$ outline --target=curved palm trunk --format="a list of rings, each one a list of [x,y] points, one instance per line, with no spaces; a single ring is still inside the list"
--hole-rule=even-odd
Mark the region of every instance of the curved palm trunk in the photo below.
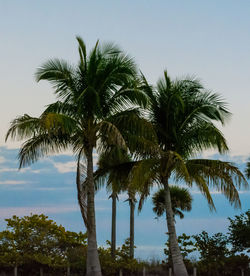
[[[97,248],[96,230],[95,213],[95,204],[94,202],[95,190],[93,174],[93,149],[89,147],[87,155],[87,210],[87,219],[88,227],[87,231],[88,235],[87,258],[87,271],[86,275],[89,276],[102,276],[99,258]]]
[[[135,206],[135,202],[134,198],[130,198],[129,200],[130,210],[130,258],[134,258],[134,216]]]
[[[115,258],[116,242],[116,203],[117,197],[116,193],[113,192],[111,196],[112,200],[112,218],[111,235],[111,256],[114,260]]]
[[[170,191],[168,183],[168,178],[164,178],[164,185],[166,209],[166,217],[168,230],[170,251],[172,259],[173,264],[174,274],[176,276],[188,276],[188,275],[179,247],[176,234],[174,216],[172,209],[170,193]]]

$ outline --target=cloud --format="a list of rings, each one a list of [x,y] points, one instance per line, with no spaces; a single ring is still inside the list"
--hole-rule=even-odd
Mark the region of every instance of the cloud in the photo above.
[[[14,215],[19,216],[23,216],[33,214],[46,214],[44,215],[53,214],[57,214],[73,212],[80,212],[79,206],[75,204],[71,204],[73,205],[44,206],[40,206],[14,207],[0,207],[0,219],[10,218]],[[108,208],[104,208],[100,207],[101,208],[96,208],[96,211],[103,211],[107,209]]]
[[[62,205],[58,206],[44,206],[24,207],[1,207],[0,210],[0,218],[5,219],[3,218],[8,218],[14,215],[20,216],[29,215],[32,213],[35,214],[48,214],[63,213],[79,211],[79,207],[76,205],[71,206],[73,205],[67,206]]]
[[[1,168],[0,171],[0,173],[9,172],[16,172],[19,170],[16,168]]]
[[[52,162],[54,166],[58,171],[58,172],[62,173],[75,172],[76,170],[76,162],[74,161],[64,162],[66,163],[60,162],[53,162],[52,160]]]
[[[211,195],[215,195],[220,194],[218,195],[222,195],[224,194],[220,191],[212,190],[210,191],[209,191]],[[201,191],[197,190],[191,190],[193,189],[189,190],[191,194],[202,194]],[[250,191],[248,190],[242,190],[237,192],[240,194],[246,194],[250,193]]]
[[[0,163],[5,163],[6,161],[6,159],[2,156],[0,156]]]
[[[57,162],[50,160],[54,166],[58,171],[59,173],[63,173],[76,172],[76,163],[75,161],[61,162]],[[93,162],[94,168],[97,164],[98,158],[98,154],[95,152],[93,154]]]
[[[29,182],[27,181],[23,181],[11,180],[7,180],[5,181],[0,181],[0,185],[18,185],[29,184]]]

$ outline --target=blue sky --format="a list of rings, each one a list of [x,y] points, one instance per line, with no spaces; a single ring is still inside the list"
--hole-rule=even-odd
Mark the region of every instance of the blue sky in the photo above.
[[[44,213],[69,230],[76,231],[85,231],[77,203],[76,189],[75,184],[75,160],[69,155],[63,155],[51,156],[40,161],[30,167],[18,171],[17,149],[8,149],[5,147],[0,147],[0,193],[1,197],[0,206],[0,230],[5,228],[5,223],[4,219],[10,217],[15,214],[19,216],[28,215],[31,213]],[[236,210],[230,206],[223,196],[215,191],[212,192],[217,211],[211,213],[204,198],[195,187],[191,190],[194,201],[191,213],[186,213],[184,220],[177,219],[176,225],[178,234],[185,233],[190,235],[199,233],[204,230],[210,233],[222,232],[227,233],[228,218],[250,209],[249,196],[249,191],[240,191],[240,196],[242,203],[242,210]],[[164,218],[155,219],[155,215],[152,211],[152,205],[151,198],[148,198],[140,215],[136,214],[135,227],[136,256],[143,258],[163,258],[163,246],[166,240],[166,223]],[[110,239],[111,215],[111,202],[105,189],[103,189],[96,194],[96,212],[98,244],[105,245],[106,240]],[[118,205],[117,228],[117,241],[118,245],[122,244],[125,239],[129,236],[129,208],[126,194],[121,194]],[[245,164],[245,157],[239,156],[233,159],[238,165],[243,171]],[[232,157],[227,156],[222,158],[225,160]],[[210,158],[216,158],[219,157],[215,155]],[[98,160],[96,154],[94,160]]]
[[[68,154],[55,156],[42,160],[30,167],[18,172],[16,156],[20,143],[12,142],[4,143],[4,137],[12,119],[25,113],[36,116],[41,113],[45,105],[54,101],[53,89],[45,82],[37,84],[34,79],[35,69],[48,59],[55,57],[63,58],[73,63],[77,61],[76,35],[82,36],[89,48],[93,46],[97,39],[116,42],[135,59],[141,69],[151,83],[155,83],[166,68],[173,78],[188,75],[196,76],[201,79],[207,89],[220,93],[226,100],[233,115],[231,120],[222,130],[228,141],[231,151],[224,159],[236,162],[243,169],[246,160],[250,154],[250,128],[248,127],[250,115],[250,84],[249,80],[250,70],[249,48],[250,44],[249,30],[250,26],[250,2],[229,0],[189,1],[150,0],[144,1],[126,0],[92,1],[40,0],[6,1],[0,0],[0,117],[0,231],[4,226],[4,219],[14,214],[21,215],[38,212],[43,212],[69,229],[78,231],[84,229],[76,201],[75,176],[75,160]],[[218,213],[210,213],[206,204],[200,194],[193,190],[194,203],[192,212],[186,215],[185,219],[177,222],[178,233],[186,232],[190,234],[197,233],[204,229],[212,233],[226,230],[228,216],[232,216],[239,213],[227,204],[221,195],[214,194]],[[166,227],[163,219],[154,220],[150,198],[136,221],[136,232],[137,256],[145,257],[154,256],[162,256],[161,248],[165,240]],[[103,245],[110,235],[110,203],[104,190],[97,194],[97,222],[99,243]],[[129,210],[123,194],[119,204],[118,227],[118,243],[122,242],[129,235]],[[242,212],[250,208],[248,190],[240,194],[242,201]],[[204,156],[222,157],[207,151]]]

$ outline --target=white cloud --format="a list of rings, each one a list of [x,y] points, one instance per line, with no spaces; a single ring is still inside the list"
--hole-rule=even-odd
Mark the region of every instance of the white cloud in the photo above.
[[[223,193],[219,191],[213,190],[212,191],[211,189],[210,194],[214,195],[219,194],[223,195]],[[202,193],[198,190],[190,190],[190,193],[193,194],[200,194]],[[243,191],[238,191],[239,194],[246,194],[250,193],[250,191],[248,190],[241,190]]]
[[[23,207],[0,207],[0,219],[10,218],[12,215],[23,216],[33,214],[46,214],[44,215],[53,214],[63,213],[74,212],[80,212],[79,206],[75,204],[71,204],[73,205],[44,206]],[[106,208],[96,208],[96,211],[102,211],[106,210]]]
[[[38,187],[40,188],[35,188],[35,190],[46,191],[57,191],[61,190],[59,191],[64,190],[72,190],[72,188],[70,187]]]
[[[62,173],[75,172],[76,170],[76,162],[74,161],[70,161],[68,162],[64,162],[66,163],[60,162],[52,162],[54,166],[58,171],[58,172]]]
[[[5,180],[7,181],[0,181],[0,185],[18,185],[29,184],[29,182],[25,181],[10,180]]]
[[[16,168],[1,168],[0,171],[0,173],[5,172],[16,172],[19,170]]]
[[[62,205],[58,206],[45,206],[25,207],[4,207],[0,208],[0,218],[5,219],[3,218],[8,218],[14,215],[20,216],[29,215],[32,213],[35,214],[47,214],[62,213],[78,211],[79,209],[80,208],[76,205],[70,206],[65,206]]]
[[[0,156],[0,163],[5,163],[6,161],[6,159],[2,156]]]

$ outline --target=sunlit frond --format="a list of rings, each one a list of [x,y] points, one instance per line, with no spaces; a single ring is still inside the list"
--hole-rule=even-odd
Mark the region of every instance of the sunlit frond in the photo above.
[[[6,139],[6,142],[9,138],[19,140],[24,140],[22,139],[28,138],[34,135],[39,132],[40,132],[41,126],[41,122],[40,118],[35,118],[26,114],[18,117],[11,122],[11,125],[6,135],[5,141]]]

